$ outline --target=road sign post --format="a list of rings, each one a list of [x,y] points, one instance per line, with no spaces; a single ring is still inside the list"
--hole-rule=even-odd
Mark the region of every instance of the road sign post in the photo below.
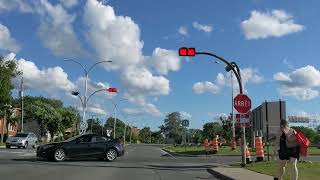
[[[251,107],[251,101],[249,97],[247,95],[243,94],[238,94],[234,99],[234,108],[241,114],[237,114],[240,120],[240,124],[241,122],[241,118],[243,122],[248,121],[249,117],[247,119],[246,117],[250,114],[246,114],[250,111]],[[246,154],[245,156],[246,148],[245,150],[246,146],[245,129],[245,125],[243,125],[242,128],[243,135],[243,139],[242,144],[243,142],[242,149],[242,166],[244,167],[246,164]]]

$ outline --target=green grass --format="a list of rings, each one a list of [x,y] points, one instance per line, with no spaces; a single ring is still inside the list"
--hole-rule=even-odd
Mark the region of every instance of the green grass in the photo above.
[[[320,174],[319,169],[320,171],[320,162],[315,162],[311,163],[307,162],[299,162],[298,165],[299,176],[298,180],[314,180],[319,179]],[[279,162],[277,161],[271,161],[269,162],[261,162],[253,164],[248,164],[245,168],[249,170],[264,174],[266,174],[272,176],[276,176],[278,172]],[[289,180],[290,178],[290,168],[292,168],[292,166],[288,164],[287,163],[286,169],[285,180]],[[240,167],[239,163],[236,165],[231,165],[235,167]]]
[[[177,147],[171,146],[166,146],[165,149],[179,154],[194,155],[204,155],[205,153],[204,147],[202,146],[175,146]],[[219,151],[217,155],[241,155],[241,151],[239,145],[235,151],[232,151],[230,147],[228,146],[222,146],[222,148],[219,148]],[[309,155],[320,155],[320,148],[314,147],[309,147],[308,150]],[[250,147],[250,152],[252,156],[255,155],[255,150],[251,148]],[[271,155],[272,153],[272,149],[270,146],[269,151]],[[265,152],[267,155],[267,150],[265,147]]]

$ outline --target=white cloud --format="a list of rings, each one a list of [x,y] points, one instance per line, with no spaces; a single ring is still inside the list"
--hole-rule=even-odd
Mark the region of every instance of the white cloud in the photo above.
[[[2,11],[6,11],[17,10],[24,13],[28,13],[33,12],[33,7],[29,4],[28,4],[26,0],[1,0],[0,3],[0,12]]]
[[[168,95],[170,91],[169,82],[169,80],[161,76],[153,76],[151,72],[148,69],[144,68],[131,68],[133,69],[129,69],[123,73],[122,77],[121,77],[124,84],[124,85],[129,92],[134,92],[135,94],[156,95]]]
[[[287,13],[283,10],[274,10],[270,12],[266,12],[252,11],[251,14],[250,18],[241,22],[241,27],[244,32],[246,39],[264,39],[270,37],[280,37],[289,34],[299,32],[303,30],[304,30],[304,26],[299,24],[296,24],[293,19],[293,16]]]
[[[10,32],[8,28],[5,26],[1,24],[0,25],[0,49],[5,49],[3,50],[17,52],[21,49],[19,45],[17,44],[16,40],[12,37]]]
[[[87,107],[87,112],[101,115],[107,115],[107,112],[102,108],[100,107],[91,106]],[[82,107],[81,110],[82,112]]]
[[[320,71],[318,70],[314,67],[310,65],[306,66],[295,70],[290,73],[285,73],[281,72],[274,74],[273,78],[280,83],[281,86],[279,90],[280,94],[286,96],[292,96],[298,99],[303,100],[308,100],[313,99],[319,96],[319,92],[320,93],[318,89],[315,89],[320,87]]]
[[[27,89],[31,89],[39,91],[46,92],[50,94],[55,94],[59,92],[69,92],[75,88],[75,86],[68,78],[68,74],[60,67],[59,66],[41,69],[33,62],[21,58],[21,59],[17,60],[18,64],[18,70],[22,71],[24,79],[24,84]],[[14,53],[11,53],[5,57],[12,59],[16,58]],[[17,82],[17,78],[12,81]]]
[[[214,93],[212,94],[216,94],[220,91],[220,87],[216,85],[211,82],[207,81],[203,82],[198,82],[194,84],[192,88],[195,93],[200,94],[207,92]]]
[[[224,87],[231,87],[231,80],[230,73],[222,74],[223,73],[218,73],[218,74],[215,81],[216,83],[211,82],[207,81],[203,82],[198,82],[193,85],[193,91],[198,94],[209,92],[216,94],[220,92]],[[257,84],[260,83],[264,81],[264,78],[257,69],[249,68],[245,68],[240,70],[241,71],[242,81],[242,85],[244,88],[247,83]],[[238,82],[234,74],[233,76],[233,82],[235,90],[234,92],[236,93],[239,91],[239,87]]]
[[[187,36],[188,34],[188,29],[184,26],[180,26],[178,29],[178,33],[184,36]]]
[[[208,33],[212,32],[213,28],[214,27],[207,25],[203,24],[199,24],[196,20],[195,22],[192,23],[194,24],[192,24],[194,28],[200,31],[202,31]]]
[[[153,52],[152,56],[146,60],[150,63],[153,68],[155,68],[158,73],[163,75],[167,75],[169,71],[178,71],[180,68],[180,59],[176,51],[169,50],[158,48],[156,48]]]
[[[184,111],[180,111],[180,114],[183,119],[191,119],[192,115],[189,113]]]
[[[60,0],[60,1],[63,5],[64,6],[68,8],[70,8],[78,4],[79,2],[79,0]]]
[[[47,0],[41,0],[36,4],[37,9],[37,13],[39,13],[40,17],[40,26],[38,30],[38,35],[42,41],[45,47],[51,50],[53,54],[57,56],[68,57],[79,57],[84,55],[85,53],[80,44],[81,44],[76,35],[73,29],[72,24],[77,16],[73,15],[69,15],[63,7],[59,4],[54,5],[50,4]]]

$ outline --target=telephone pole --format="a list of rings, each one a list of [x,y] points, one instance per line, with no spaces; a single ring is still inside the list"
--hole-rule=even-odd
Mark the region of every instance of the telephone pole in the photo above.
[[[24,80],[22,75],[20,86],[20,91],[21,107],[21,132],[24,132],[24,100],[23,96],[24,98],[23,91],[23,86]]]

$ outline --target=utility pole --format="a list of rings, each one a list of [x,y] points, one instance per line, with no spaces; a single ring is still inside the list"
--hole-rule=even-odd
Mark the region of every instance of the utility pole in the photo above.
[[[231,74],[231,86],[232,92],[231,90],[232,94],[232,106],[231,110],[232,109],[231,113],[232,119],[232,150],[235,150],[236,149],[235,144],[236,146],[235,129],[234,113],[234,92],[233,77],[233,72],[231,71],[230,70]]]
[[[24,80],[22,75],[20,87],[20,91],[21,107],[21,132],[24,132],[24,99],[23,90],[23,86]]]

